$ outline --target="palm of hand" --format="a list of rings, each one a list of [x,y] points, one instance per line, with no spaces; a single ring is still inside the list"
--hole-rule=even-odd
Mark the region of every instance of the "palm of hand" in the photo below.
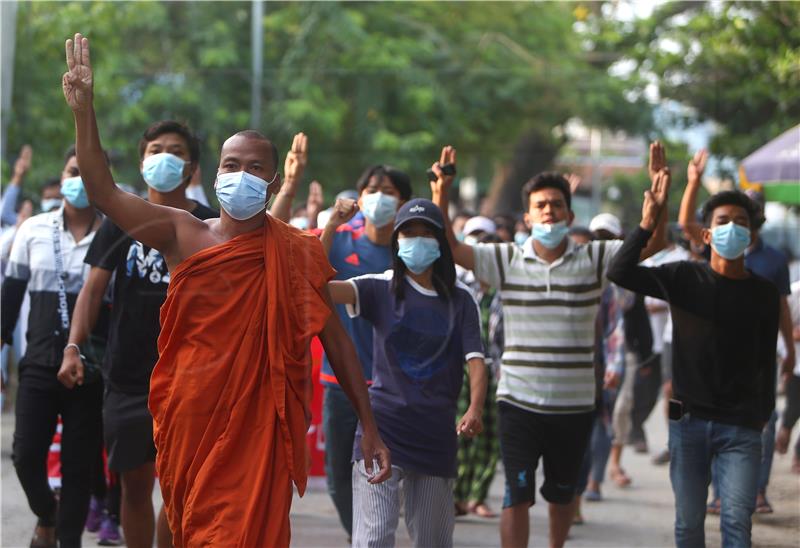
[[[71,108],[79,108],[88,104],[91,99],[92,77],[92,71],[88,66],[80,65],[75,67],[64,75],[63,82],[63,89],[66,100]]]

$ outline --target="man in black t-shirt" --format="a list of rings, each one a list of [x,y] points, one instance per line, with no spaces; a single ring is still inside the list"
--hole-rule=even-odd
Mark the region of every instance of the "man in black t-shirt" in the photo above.
[[[675,539],[677,547],[705,545],[704,523],[712,460],[718,473],[721,501],[721,531],[723,546],[751,546],[751,515],[754,511],[761,454],[761,430],[769,419],[775,404],[776,347],[779,315],[779,293],[772,283],[746,269],[744,253],[751,241],[751,227],[755,226],[758,209],[748,197],[737,191],[720,192],[704,205],[703,241],[712,248],[709,263],[681,261],[651,268],[637,266],[640,251],[650,238],[658,216],[665,213],[668,175],[651,191],[647,192],[640,226],[629,235],[608,273],[608,278],[622,287],[669,302],[673,321],[673,395],[669,415],[670,477],[676,501]]]
[[[165,299],[170,276],[164,259],[159,252],[143,245],[106,218],[84,260],[92,267],[77,302],[69,339],[70,343],[81,344],[94,323],[104,294],[113,277],[113,300],[108,342],[103,368],[106,389],[103,403],[104,437],[107,449],[109,469],[120,474],[122,489],[122,525],[128,546],[152,546],[155,529],[155,520],[152,497],[155,474],[155,453],[152,418],[148,409],[149,382],[151,373],[158,359],[157,340],[160,332],[159,311]],[[148,188],[149,200],[154,203],[186,210],[199,219],[218,217],[218,212],[185,197],[185,189],[199,162],[199,143],[186,126],[175,121],[162,121],[149,126],[139,144],[141,171]],[[69,389],[83,381],[83,364],[77,351],[65,351],[59,378]],[[171,538],[163,511],[158,520],[158,545],[166,545]]]

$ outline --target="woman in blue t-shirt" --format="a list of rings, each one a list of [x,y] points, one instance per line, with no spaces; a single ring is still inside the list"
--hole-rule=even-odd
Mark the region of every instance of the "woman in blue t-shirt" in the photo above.
[[[347,305],[348,314],[362,317],[373,324],[373,383],[368,391],[380,433],[392,454],[392,478],[381,484],[369,484],[360,448],[360,426],[354,443],[353,490],[353,546],[392,546],[400,512],[401,489],[404,495],[406,524],[415,546],[452,546],[454,519],[453,481],[456,475],[457,435],[476,436],[482,429],[481,417],[487,384],[487,373],[483,354],[478,306],[467,287],[456,281],[454,263],[444,232],[444,220],[438,207],[429,200],[415,199],[404,204],[397,213],[391,244],[394,265],[392,270],[329,283],[334,303]],[[463,363],[469,364],[471,398],[470,407],[454,428],[458,397],[463,380]]]

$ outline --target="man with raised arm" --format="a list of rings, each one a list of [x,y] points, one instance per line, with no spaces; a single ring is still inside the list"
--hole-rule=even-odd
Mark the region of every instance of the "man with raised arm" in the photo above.
[[[506,489],[501,518],[501,542],[504,547],[527,547],[529,536],[529,508],[535,501],[535,474],[539,459],[543,460],[544,480],[540,493],[549,504],[550,546],[563,546],[575,513],[574,499],[581,465],[593,423],[596,394],[593,357],[596,316],[606,281],[605,272],[622,245],[621,241],[597,241],[577,245],[566,235],[573,220],[570,183],[559,173],[540,173],[523,186],[523,201],[526,225],[532,230],[532,236],[521,246],[513,243],[468,245],[457,240],[445,215],[447,238],[457,264],[474,271],[477,279],[499,289],[503,305],[505,339],[497,394],[501,451],[506,477]],[[448,210],[448,193],[456,171],[442,166],[455,166],[456,150],[448,145],[432,168],[438,179],[431,184],[434,201],[443,212]],[[650,148],[650,173],[653,184],[665,164],[663,147],[655,142]],[[642,254],[643,259],[665,246],[663,218],[656,234]]]
[[[761,432],[775,408],[776,346],[780,304],[779,292],[775,286],[746,267],[744,256],[760,213],[757,205],[739,191],[725,191],[712,196],[703,207],[702,243],[712,248],[710,262],[679,261],[655,267],[638,266],[637,259],[656,226],[659,216],[664,217],[669,180],[645,195],[640,226],[628,235],[608,273],[609,279],[623,288],[669,302],[673,324],[673,398],[669,402],[670,479],[675,497],[675,543],[679,548],[705,546],[706,502],[713,464],[720,480],[721,512],[720,526],[722,546],[751,546],[751,516],[755,509],[761,451]]]
[[[310,393],[310,337],[319,334],[343,389],[349,395],[366,432],[361,444],[367,461],[378,460],[380,470],[369,469],[371,482],[382,482],[390,473],[389,453],[377,432],[356,352],[332,307],[325,283],[334,275],[318,240],[264,214],[268,197],[279,189],[277,150],[269,140],[254,130],[239,132],[223,143],[215,188],[222,209],[219,219],[201,221],[187,211],[149,203],[116,187],[104,162],[92,101],[92,78],[88,40],[80,34],[65,43],[68,71],[63,77],[64,95],[74,115],[80,165],[90,200],[127,234],[162,254],[172,276],[161,314],[162,328],[158,343],[159,357],[151,378],[149,407],[153,415],[158,472],[174,545],[287,546],[290,538],[289,517],[293,480],[302,495],[306,481],[305,437]]]

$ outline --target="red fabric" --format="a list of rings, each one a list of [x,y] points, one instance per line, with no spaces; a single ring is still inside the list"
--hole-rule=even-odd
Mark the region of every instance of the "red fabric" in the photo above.
[[[158,343],[160,358],[152,374],[149,406],[153,415],[158,474],[175,546],[284,546],[289,544],[289,514],[293,480],[302,495],[306,484],[306,431],[309,423],[308,406],[311,395],[309,342],[322,329],[330,313],[323,296],[325,284],[334,274],[318,239],[268,216],[263,228],[199,252],[184,261],[172,273],[166,301],[161,310],[161,333]]]

